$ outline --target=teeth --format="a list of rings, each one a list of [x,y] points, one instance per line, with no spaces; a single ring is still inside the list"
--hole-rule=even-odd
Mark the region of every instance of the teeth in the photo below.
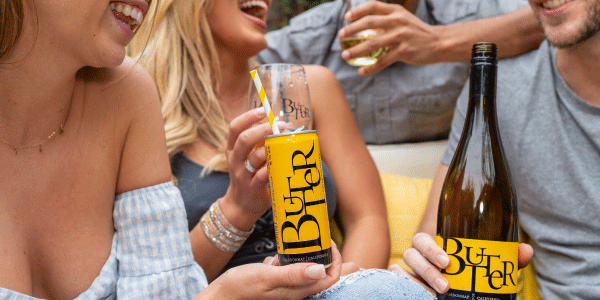
[[[264,9],[268,9],[268,5],[263,1],[251,0],[252,1],[247,1],[240,4],[239,7],[242,9],[248,9],[254,7],[260,7]]]
[[[130,24],[128,25],[138,25],[142,23],[144,17],[142,11],[137,8],[137,7],[122,3],[120,3],[116,4],[111,2],[109,6],[111,10],[122,13],[126,16],[129,16],[135,20]]]
[[[551,0],[542,3],[542,7],[548,9],[555,9],[573,0]]]

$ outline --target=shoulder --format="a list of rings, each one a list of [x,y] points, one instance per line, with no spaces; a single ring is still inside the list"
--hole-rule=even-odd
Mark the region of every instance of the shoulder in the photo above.
[[[121,101],[120,105],[135,109],[132,112],[141,110],[144,111],[150,107],[157,108],[160,104],[160,103],[157,89],[153,80],[143,67],[133,59],[127,56],[122,64],[116,68],[114,76],[116,81],[114,85],[121,95]]]
[[[340,84],[333,72],[324,66],[316,65],[303,65],[305,72],[311,98],[313,103],[323,102],[326,98],[328,102],[332,102],[332,99],[340,99],[345,101],[344,93]]]
[[[545,40],[538,49],[534,50],[512,58],[500,60],[498,64],[498,93],[500,94],[508,92],[511,93],[519,91],[534,91],[538,89],[538,85],[551,80],[553,72],[552,71],[553,59],[551,54],[552,48]]]
[[[116,155],[119,159],[119,179],[117,183],[117,192],[123,192],[164,182],[170,180],[170,171],[167,154],[163,120],[161,112],[159,95],[152,79],[142,66],[133,59],[126,57],[123,63],[118,67],[107,69],[91,69],[84,74],[84,79],[88,96],[86,99],[87,115],[104,128],[104,134],[110,134],[114,137]]]
[[[130,122],[134,119],[148,114],[152,110],[160,109],[160,102],[158,92],[152,79],[142,66],[130,57],[126,57],[121,65],[117,67],[108,69],[90,69],[85,71],[82,76],[86,86],[90,108],[101,111],[105,114],[114,114],[119,122]]]
[[[309,85],[312,84],[318,85],[339,84],[337,79],[332,71],[325,67],[320,65],[303,65]]]

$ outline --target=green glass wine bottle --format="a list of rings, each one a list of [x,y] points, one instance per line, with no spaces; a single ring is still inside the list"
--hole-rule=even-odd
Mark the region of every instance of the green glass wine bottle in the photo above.
[[[450,300],[456,299],[493,300],[516,299],[517,287],[518,230],[517,203],[509,168],[506,162],[496,119],[496,87],[497,67],[496,46],[492,43],[478,43],[473,46],[470,73],[469,102],[462,134],[445,179],[441,193],[438,213],[436,242],[447,252],[450,258],[450,266],[441,272],[448,279],[450,290],[445,294],[439,295],[437,299]]]

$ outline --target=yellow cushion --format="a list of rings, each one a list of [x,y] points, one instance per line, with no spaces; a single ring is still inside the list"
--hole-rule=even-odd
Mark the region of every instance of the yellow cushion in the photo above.
[[[412,238],[416,233],[417,228],[424,213],[425,208],[432,180],[400,176],[384,173],[380,173],[385,196],[388,215],[388,222],[390,227],[391,243],[391,249],[389,265],[396,263],[403,264],[402,257],[404,251],[412,245]],[[332,222],[331,227],[331,232],[332,238],[340,249],[343,244],[343,237],[342,232],[336,222]]]
[[[412,238],[417,232],[417,228],[423,216],[432,182],[430,179],[413,178],[383,173],[380,174],[383,186],[388,214],[388,222],[390,227],[391,245],[391,249],[389,265],[396,263],[403,264],[402,257],[404,251],[412,246]]]

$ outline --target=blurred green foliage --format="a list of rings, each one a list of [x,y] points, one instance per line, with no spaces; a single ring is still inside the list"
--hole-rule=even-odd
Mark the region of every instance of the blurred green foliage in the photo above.
[[[333,1],[334,0],[275,0],[272,2],[278,2],[271,8],[279,11],[274,11],[271,18],[268,22],[269,26],[269,30],[278,29],[289,24],[289,20],[293,17],[320,4]]]

